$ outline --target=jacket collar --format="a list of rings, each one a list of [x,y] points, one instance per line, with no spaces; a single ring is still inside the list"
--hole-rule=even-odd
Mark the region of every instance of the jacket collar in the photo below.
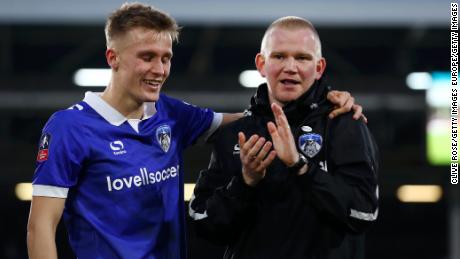
[[[310,89],[297,99],[290,102],[285,105],[283,109],[288,119],[292,120],[296,120],[304,117],[306,113],[316,109],[327,101],[327,94],[331,87],[327,85],[324,80],[316,80],[310,88]],[[257,114],[266,116],[273,117],[268,96],[268,86],[264,83],[259,86],[255,95],[251,99],[249,111]]]

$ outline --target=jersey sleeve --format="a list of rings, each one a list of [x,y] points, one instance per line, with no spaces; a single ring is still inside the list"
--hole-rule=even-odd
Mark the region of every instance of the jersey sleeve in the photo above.
[[[75,119],[69,116],[72,111],[61,111],[53,115],[48,121],[43,129],[39,144],[36,167],[33,177],[33,196],[42,196],[66,198],[68,189],[76,184],[86,156],[87,154],[83,132],[75,123]]]
[[[219,126],[222,120],[222,114],[216,113],[210,109],[205,109],[189,104],[180,101],[180,105],[175,106],[180,109],[179,112],[181,126],[183,138],[183,142],[184,148],[189,146],[196,142],[198,138],[202,137],[205,138],[212,134]]]
[[[315,206],[325,217],[345,227],[354,232],[362,232],[377,219],[378,211],[378,184],[377,180],[378,162],[378,151],[374,140],[364,122],[352,120],[344,115],[330,122],[326,146],[327,150],[327,165],[320,165],[312,162],[307,173],[300,176],[298,182],[308,202]]]

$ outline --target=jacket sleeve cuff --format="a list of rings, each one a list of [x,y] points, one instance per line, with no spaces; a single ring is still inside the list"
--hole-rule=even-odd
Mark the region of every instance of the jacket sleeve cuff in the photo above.
[[[316,163],[312,162],[310,162],[309,164],[308,162],[308,167],[307,172],[301,175],[297,176],[298,180],[298,183],[302,185],[303,186],[308,185],[308,186],[312,184],[312,182],[318,178],[318,174],[320,174],[323,172],[317,172],[321,170]]]
[[[241,177],[234,176],[227,186],[226,187],[227,190],[230,196],[233,197],[246,199],[254,197],[255,193],[255,188],[248,185],[247,185]]]

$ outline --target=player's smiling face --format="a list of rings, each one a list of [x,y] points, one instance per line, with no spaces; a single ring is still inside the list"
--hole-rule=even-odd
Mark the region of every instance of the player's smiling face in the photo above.
[[[117,80],[121,81],[121,85],[125,93],[137,102],[150,102],[158,100],[161,88],[168,76],[170,72],[172,54],[172,39],[168,33],[159,33],[154,30],[142,28],[133,28],[117,40],[115,51],[117,52],[119,61],[116,71],[118,73]]]
[[[257,54],[256,61],[257,67],[262,76],[266,77],[269,91],[270,101],[283,105],[298,98],[310,88],[314,81],[320,78],[325,68],[325,60],[317,54],[316,50],[317,46],[316,40],[313,32],[307,28],[291,29],[276,27],[275,26],[267,37],[265,46],[261,53]]]

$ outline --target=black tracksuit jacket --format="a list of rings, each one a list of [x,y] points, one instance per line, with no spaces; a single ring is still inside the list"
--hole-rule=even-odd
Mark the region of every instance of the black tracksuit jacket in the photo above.
[[[214,243],[228,245],[224,258],[233,259],[253,258],[258,259],[361,259],[365,257],[364,238],[363,232],[376,220],[378,212],[377,149],[373,138],[364,122],[353,120],[351,112],[331,120],[327,116],[332,109],[331,103],[325,99],[329,88],[320,82],[316,83],[301,97],[283,108],[287,117],[299,151],[305,142],[300,143],[301,136],[310,134],[320,135],[322,141],[313,141],[322,148],[316,154],[314,142],[311,146],[313,151],[308,153],[309,169],[306,174],[299,176],[289,171],[282,161],[276,158],[268,168],[265,177],[254,187],[247,186],[242,179],[242,167],[240,159],[237,133],[243,131],[248,139],[253,133],[271,140],[266,126],[268,121],[274,121],[268,100],[267,85],[259,86],[256,94],[251,100],[251,105],[245,117],[225,127],[215,135],[213,151],[209,168],[201,171],[188,211],[193,220],[193,224],[198,235]]]

